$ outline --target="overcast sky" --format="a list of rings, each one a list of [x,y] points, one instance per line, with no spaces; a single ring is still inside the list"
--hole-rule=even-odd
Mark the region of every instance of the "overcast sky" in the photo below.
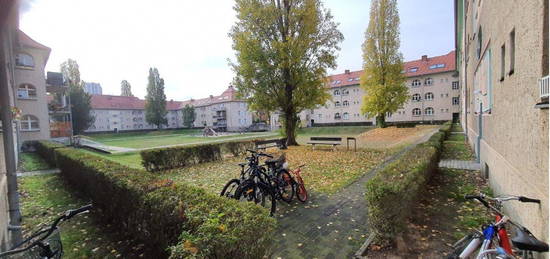
[[[234,57],[231,40],[227,35],[235,20],[232,0],[36,0],[29,1],[21,17],[20,28],[34,39],[52,49],[46,69],[50,71],[59,71],[59,65],[69,57],[79,62],[82,80],[101,83],[104,94],[120,95],[120,80],[127,80],[131,83],[134,96],[145,97],[149,66],[158,67],[161,76],[165,81],[167,99],[182,100],[206,97],[211,94],[218,95],[230,85],[233,75],[226,59]],[[453,0],[399,0],[399,9],[401,20],[401,50],[406,60],[418,59],[423,55],[433,56],[446,54],[454,48]],[[345,39],[338,54],[338,66],[336,70],[331,70],[329,74],[340,73],[346,69],[361,70],[361,45],[364,40],[364,32],[368,24],[370,0],[324,0],[325,7],[331,10]]]

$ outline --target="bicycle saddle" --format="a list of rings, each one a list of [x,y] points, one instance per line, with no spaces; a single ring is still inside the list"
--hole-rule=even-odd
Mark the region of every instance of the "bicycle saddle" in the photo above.
[[[286,156],[282,155],[281,156],[275,159],[269,159],[265,161],[265,165],[266,164],[270,166],[275,166],[280,167],[285,161],[285,157]]]
[[[534,237],[530,231],[525,228],[521,229],[517,228],[515,237],[511,239],[512,242],[518,249],[523,250],[533,251],[540,252],[548,252],[549,248],[548,244],[545,243],[539,240],[535,237]]]

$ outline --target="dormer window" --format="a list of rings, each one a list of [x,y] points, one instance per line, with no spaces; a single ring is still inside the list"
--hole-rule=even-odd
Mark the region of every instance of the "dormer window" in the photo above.
[[[418,67],[411,67],[413,68],[409,68],[409,72],[417,72],[418,71]]]
[[[24,53],[18,53],[16,56],[15,60],[16,66],[21,67],[30,68],[34,68],[35,64],[34,65],[34,60],[32,56],[28,54]]]

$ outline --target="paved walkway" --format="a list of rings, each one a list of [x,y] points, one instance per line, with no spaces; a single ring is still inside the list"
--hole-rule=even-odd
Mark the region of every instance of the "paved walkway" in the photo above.
[[[416,145],[429,139],[439,129],[435,129],[421,139],[390,157],[384,162],[368,172],[363,176],[337,193],[331,196],[316,193],[310,194],[310,201],[303,205],[297,201],[293,205],[280,202],[277,205],[278,209],[277,214],[279,218],[277,233],[274,241],[275,245],[271,253],[271,258],[352,258],[368,236],[367,221],[367,209],[364,194],[365,183],[389,163],[400,157],[404,153]]]
[[[33,171],[23,172],[19,172],[17,173],[17,177],[34,176],[34,175],[51,174],[58,173],[61,171],[57,168],[53,168],[55,169],[49,169]]]
[[[442,168],[458,169],[471,170],[481,170],[481,168],[480,164],[475,161],[461,160],[453,160],[449,159],[447,160],[441,160],[439,163],[439,167]]]

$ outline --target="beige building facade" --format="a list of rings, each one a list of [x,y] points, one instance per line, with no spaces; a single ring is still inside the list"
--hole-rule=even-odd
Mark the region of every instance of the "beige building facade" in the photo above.
[[[459,114],[460,87],[457,73],[455,69],[455,52],[451,50],[448,54],[432,57],[422,56],[421,59],[405,62],[403,72],[407,78],[406,82],[409,92],[409,101],[400,109],[392,114],[387,114],[387,123],[433,123],[454,120],[458,120]],[[366,91],[360,86],[360,78],[362,71],[351,71],[347,70],[343,73],[329,76],[327,90],[332,98],[323,105],[313,110],[307,110],[300,113],[301,126],[358,125],[375,125],[375,118],[369,118],[360,111]],[[279,114],[274,114],[271,118],[271,124],[276,126],[280,124]]]
[[[169,124],[163,128],[173,129],[184,128],[183,115],[183,108],[187,105],[193,106],[195,110],[195,119],[193,127],[197,128],[210,127],[220,131],[241,131],[252,124],[252,114],[248,109],[246,102],[237,98],[235,89],[231,86],[220,95],[201,99],[193,99],[186,101],[167,101],[167,108],[168,114],[165,116]],[[135,97],[104,95],[92,95],[91,99],[92,107],[91,113],[95,118],[94,124],[90,128],[86,130],[87,133],[132,131],[143,130],[151,130],[156,129],[156,126],[147,123],[145,117],[145,100]]]
[[[548,132],[548,0],[513,1],[509,0],[455,0],[458,57],[457,61],[463,93],[461,115],[461,123],[467,134],[469,142],[476,151],[484,173],[496,195],[521,195],[542,200],[541,204],[510,202],[505,204],[505,211],[514,220],[530,229],[536,237],[548,242],[548,193],[549,169]]]

